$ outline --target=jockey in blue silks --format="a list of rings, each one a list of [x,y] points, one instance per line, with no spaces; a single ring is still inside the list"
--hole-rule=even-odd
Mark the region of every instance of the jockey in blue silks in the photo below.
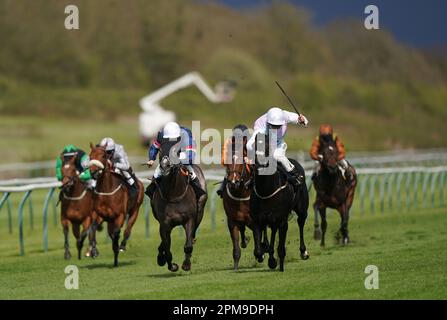
[[[148,153],[149,160],[147,164],[150,168],[154,164],[163,142],[167,140],[177,142],[176,147],[179,147],[177,153],[178,159],[185,167],[187,169],[190,176],[190,181],[196,193],[197,197],[200,197],[205,192],[202,188],[193,166],[194,159],[196,154],[196,143],[189,128],[179,126],[176,122],[170,122],[165,125],[163,129],[158,132],[157,138],[153,140]],[[156,186],[154,180],[158,181],[162,174],[160,167],[160,163],[156,168],[151,182],[146,191],[146,193],[151,199]],[[171,149],[168,153],[170,154]]]

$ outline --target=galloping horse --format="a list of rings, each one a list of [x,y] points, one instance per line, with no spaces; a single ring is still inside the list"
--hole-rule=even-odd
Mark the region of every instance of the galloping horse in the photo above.
[[[196,194],[190,183],[188,171],[184,168],[182,164],[172,164],[169,155],[172,144],[168,141],[161,144],[160,163],[161,176],[157,186],[152,198],[151,205],[154,217],[157,219],[160,225],[159,230],[161,242],[158,248],[157,262],[159,266],[163,266],[167,263],[169,271],[176,272],[178,269],[178,265],[172,262],[173,258],[170,250],[171,244],[171,231],[176,226],[182,225],[185,228],[186,240],[184,247],[185,258],[182,265],[182,270],[189,271],[191,268],[191,258],[197,230],[203,217],[204,207],[207,200],[207,194],[202,194],[198,200]],[[203,173],[199,167],[194,164],[194,169],[200,182],[202,189],[206,191],[206,182]]]
[[[61,207],[61,219],[65,240],[64,245],[65,249],[64,258],[69,259],[70,257],[68,237],[70,222],[72,225],[72,231],[77,241],[78,259],[81,259],[81,253],[84,241],[88,234],[91,228],[92,222],[96,219],[96,215],[93,211],[93,203],[92,192],[87,189],[80,180],[75,163],[76,159],[73,156],[70,160],[65,161],[61,169],[63,177],[60,195]],[[89,236],[91,247],[90,256],[94,258],[98,255],[95,242],[93,242],[94,236],[94,231],[92,231]],[[81,223],[83,227],[83,232],[79,231]]]
[[[119,251],[125,251],[127,242],[130,236],[132,228],[138,216],[138,212],[144,198],[144,187],[141,181],[135,179],[138,189],[138,196],[132,201],[129,197],[128,187],[121,176],[115,173],[112,168],[112,164],[107,158],[105,147],[95,146],[90,142],[91,151],[90,156],[90,170],[93,177],[97,179],[97,184],[94,193],[94,210],[101,218],[107,222],[108,228],[108,233],[112,240],[112,245],[114,253],[114,266],[118,267],[118,255]],[[119,246],[120,231],[128,214],[128,220],[126,229],[124,232],[124,238]]]
[[[327,207],[335,209],[339,211],[341,218],[341,222],[340,229],[336,237],[341,233],[343,245],[349,243],[348,228],[349,212],[353,201],[357,179],[355,169],[350,165],[352,179],[346,180],[337,165],[338,152],[334,142],[323,143],[321,147],[323,158],[321,162],[322,166],[319,174],[315,177],[313,182],[316,192],[316,199],[313,206],[315,211],[315,227],[314,238],[318,241],[321,237],[321,246],[325,246],[325,235],[327,227],[326,212]],[[318,211],[321,217],[321,232],[318,220]]]
[[[227,183],[223,193],[223,204],[227,218],[227,224],[233,244],[233,250],[234,270],[237,270],[241,254],[241,249],[239,245],[239,232],[241,236],[241,244],[242,248],[246,248],[249,238],[245,236],[245,227],[247,226],[251,228],[252,222],[250,215],[250,201],[251,191],[248,186],[251,178],[251,169],[247,163],[238,161],[237,155],[233,155],[231,164],[227,164],[225,165],[227,173],[226,176]]]
[[[298,224],[300,232],[300,256],[304,260],[309,258],[304,241],[304,226],[307,216],[307,211],[309,202],[307,189],[304,177],[304,170],[299,163],[291,159],[290,160],[300,173],[302,177],[301,182],[296,192],[283,173],[277,170],[270,172],[268,166],[277,165],[273,157],[269,157],[269,135],[259,134],[256,137],[256,150],[253,192],[251,196],[250,208],[250,212],[253,222],[253,232],[255,244],[254,254],[259,263],[263,261],[264,250],[261,244],[261,231],[268,225],[271,230],[271,239],[268,249],[269,257],[268,264],[271,269],[277,268],[277,261],[274,257],[274,244],[277,231],[279,230],[279,235],[278,254],[280,262],[280,271],[284,271],[284,263],[286,252],[285,244],[288,227],[288,217],[293,209],[298,215]],[[265,159],[258,159],[261,155]]]

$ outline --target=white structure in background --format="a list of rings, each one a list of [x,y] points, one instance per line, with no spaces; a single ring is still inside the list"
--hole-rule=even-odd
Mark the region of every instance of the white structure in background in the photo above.
[[[217,103],[230,102],[234,96],[234,88],[227,82],[219,82],[216,86],[214,92],[209,86],[198,72],[190,72],[144,97],[139,101],[140,105],[144,112],[139,115],[139,122],[140,134],[144,143],[148,143],[167,122],[171,121],[175,121],[175,112],[164,110],[159,104],[161,100],[179,90],[194,84],[210,102]]]

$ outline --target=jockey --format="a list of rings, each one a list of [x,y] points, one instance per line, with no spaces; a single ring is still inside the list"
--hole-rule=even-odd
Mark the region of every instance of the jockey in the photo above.
[[[149,149],[148,155],[149,159],[147,163],[148,167],[152,167],[155,162],[158,153],[162,144],[163,140],[175,141],[180,142],[180,148],[178,152],[178,158],[188,171],[190,178],[191,185],[196,193],[197,198],[206,193],[202,188],[193,167],[194,158],[196,153],[196,143],[192,135],[192,132],[187,128],[179,126],[179,124],[175,122],[168,122],[163,129],[158,132],[157,137],[152,143]],[[154,180],[158,181],[162,174],[159,164],[156,168],[154,174],[146,191],[146,193],[151,199],[156,186]]]
[[[296,188],[301,183],[298,170],[295,167],[289,160],[286,155],[287,145],[284,141],[288,123],[300,124],[307,128],[308,120],[304,115],[286,111],[277,107],[273,107],[255,121],[254,126],[254,132],[253,134],[247,143],[247,148],[249,151],[253,151],[255,146],[254,145],[257,133],[268,134],[269,130],[276,130],[277,138],[277,147],[273,154],[273,158],[282,165],[289,176],[288,178]]]
[[[96,181],[92,177],[89,168],[89,156],[82,150],[78,148],[72,144],[67,144],[64,148],[61,153],[63,160],[59,156],[56,160],[56,176],[58,181],[62,181],[63,177],[62,171],[62,167],[64,163],[73,157],[76,157],[75,163],[76,169],[80,172],[79,175],[80,180],[86,184],[87,188],[92,189],[96,186]]]
[[[226,139],[222,148],[221,161],[222,166],[233,163],[233,139],[236,143],[242,141],[243,143],[243,149],[239,151],[236,147],[234,151],[236,155],[237,153],[242,151],[242,155],[246,163],[250,162],[246,158],[247,154],[246,149],[247,138],[248,134],[248,127],[242,124],[238,124],[233,129],[232,136]],[[225,176],[220,187],[216,192],[222,199],[223,195],[223,191],[226,186],[227,180]]]
[[[111,137],[107,137],[102,139],[99,145],[100,146],[105,148],[108,158],[112,164],[112,169],[118,174],[122,176],[130,187],[129,192],[132,198],[137,192],[137,185],[133,175],[133,172],[129,162],[127,154],[124,149],[123,145],[117,144],[115,142]]]
[[[334,142],[336,147],[338,151],[338,165],[345,179],[351,179],[351,173],[349,169],[349,165],[345,158],[345,149],[344,145],[341,140],[333,131],[333,126],[326,124],[322,124],[319,129],[319,135],[314,138],[310,151],[310,155],[313,160],[315,160],[315,166],[313,178],[315,178],[319,173],[321,169],[321,165],[320,163],[323,157],[320,149],[321,143],[326,142]]]

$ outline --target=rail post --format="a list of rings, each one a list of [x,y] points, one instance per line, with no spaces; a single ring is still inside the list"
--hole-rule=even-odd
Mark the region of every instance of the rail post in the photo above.
[[[44,252],[48,252],[48,208],[52,197],[55,190],[55,188],[51,188],[47,195],[44,203],[43,212],[43,248]]]
[[[22,257],[25,253],[24,246],[23,225],[23,212],[24,206],[27,200],[31,194],[32,192],[32,190],[30,190],[26,192],[19,205],[19,213],[18,217],[19,223],[19,236],[20,250],[20,254]]]

